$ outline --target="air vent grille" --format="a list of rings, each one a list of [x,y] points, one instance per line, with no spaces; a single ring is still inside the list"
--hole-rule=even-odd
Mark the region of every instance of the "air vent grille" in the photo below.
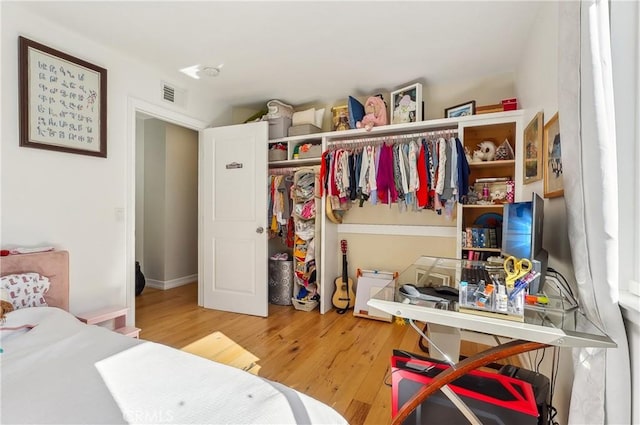
[[[161,84],[161,99],[165,101],[181,107],[186,107],[187,102],[187,91],[172,84],[162,81]]]
[[[166,84],[163,84],[163,91],[162,95],[164,100],[173,103],[175,103],[175,88],[170,86]]]

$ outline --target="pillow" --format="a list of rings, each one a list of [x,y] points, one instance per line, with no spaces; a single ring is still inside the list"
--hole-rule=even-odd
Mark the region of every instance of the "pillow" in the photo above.
[[[320,108],[322,109],[316,109],[315,112],[315,126],[322,129],[323,125],[323,124],[325,108]]]
[[[292,119],[292,125],[294,126],[307,124],[316,125],[316,113],[314,108],[311,108],[304,111],[294,112]]]
[[[4,276],[0,278],[0,288],[4,289],[8,292],[8,297],[14,309],[29,307],[33,307],[48,306],[44,297],[50,286],[50,282],[48,278],[37,273],[25,273],[23,274],[15,274]]]

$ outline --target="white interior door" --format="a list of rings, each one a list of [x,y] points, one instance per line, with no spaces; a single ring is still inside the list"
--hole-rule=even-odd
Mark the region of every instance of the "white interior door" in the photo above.
[[[259,122],[248,124],[206,129],[201,139],[202,169],[200,187],[203,191],[201,208],[202,220],[201,244],[203,268],[204,307],[214,309],[267,317],[268,312],[267,225],[267,156],[268,122]]]

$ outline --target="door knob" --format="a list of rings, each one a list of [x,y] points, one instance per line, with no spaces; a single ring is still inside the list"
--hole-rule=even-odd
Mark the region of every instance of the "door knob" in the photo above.
[[[259,227],[256,229],[256,233],[261,234],[264,232],[264,228],[263,227]]]

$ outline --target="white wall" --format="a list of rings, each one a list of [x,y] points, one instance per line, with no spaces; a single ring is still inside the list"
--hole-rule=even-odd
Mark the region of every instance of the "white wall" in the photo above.
[[[230,111],[215,102],[213,98],[194,83],[184,80],[177,81],[176,85],[187,88],[189,94],[186,108],[175,107],[160,100],[160,80],[174,82],[177,77],[164,75],[132,58],[103,46],[25,11],[19,2],[1,2],[1,24],[2,93],[1,165],[2,247],[48,245],[70,251],[70,311],[79,312],[108,305],[126,303],[126,280],[133,270],[127,270],[127,258],[135,254],[126,252],[127,221],[133,221],[135,217],[116,218],[127,206],[128,182],[133,180],[128,167],[128,129],[127,103],[130,97],[161,106],[199,120],[223,124],[231,118]],[[18,114],[18,35],[26,37],[108,69],[107,112],[108,158],[100,158],[19,147]]]
[[[472,100],[476,100],[476,106],[499,104],[501,100],[511,98],[515,96],[515,76],[511,73],[504,73],[497,75],[480,77],[475,79],[464,81],[458,81],[436,85],[428,84],[423,87],[423,97],[425,100],[425,119],[433,119],[444,118],[444,110],[453,106],[468,102]],[[466,64],[463,66],[474,66],[471,64]]]
[[[143,272],[148,280],[165,281],[164,263],[166,247],[166,236],[163,225],[166,221],[166,194],[165,185],[166,177],[165,173],[166,153],[165,127],[163,122],[156,119],[149,119],[144,121],[144,187],[143,197],[145,210],[143,233],[144,243],[143,252],[144,266]]]
[[[558,2],[547,2],[542,5],[532,28],[528,42],[523,51],[521,61],[516,73],[516,91],[518,100],[522,108],[526,110],[524,121],[525,127],[537,112],[543,111],[545,124],[558,110]],[[574,282],[568,236],[564,197],[545,199],[545,210],[543,246],[549,253],[549,265],[564,275],[570,282]],[[560,362],[553,402],[558,411],[557,423],[567,423],[573,376],[571,349],[561,349]],[[533,191],[543,196],[543,180],[524,185],[523,199],[529,199]],[[551,379],[551,368],[552,350],[548,349],[539,371]]]
[[[144,129],[144,138],[142,142],[144,155],[135,159],[142,163],[143,171],[144,191],[136,192],[136,204],[143,204],[144,212],[142,232],[137,232],[145,242],[142,248],[143,272],[150,286],[165,289],[181,284],[195,281],[198,269],[198,135],[196,131],[178,126],[156,119],[147,119],[140,122]]]
[[[165,189],[165,259],[165,281],[189,278],[198,274],[198,141],[198,132],[171,124],[165,124],[166,138]]]
[[[135,191],[136,195],[135,206],[135,221],[136,225],[135,244],[135,260],[139,262],[142,270],[144,270],[144,260],[143,256],[144,250],[144,147],[144,118],[140,116],[136,116],[135,157]]]

